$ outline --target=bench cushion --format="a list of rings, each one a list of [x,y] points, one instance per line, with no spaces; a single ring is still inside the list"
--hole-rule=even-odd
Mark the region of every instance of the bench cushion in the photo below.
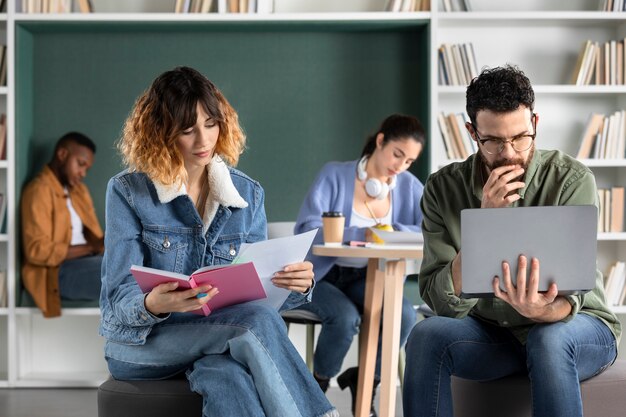
[[[452,386],[455,417],[482,417],[490,415],[496,415],[503,417],[532,417],[530,385],[527,375],[514,375],[493,381],[485,382],[471,381],[456,377],[452,377]],[[611,367],[601,374],[582,383],[581,388],[584,412],[585,417],[623,417],[626,409],[626,360],[618,360]],[[494,409],[499,411],[494,414]]]
[[[181,376],[172,379],[153,381],[122,381],[111,378],[101,384],[98,390],[98,417],[107,417],[202,417],[202,397],[196,393],[191,391],[187,380],[182,373]]]

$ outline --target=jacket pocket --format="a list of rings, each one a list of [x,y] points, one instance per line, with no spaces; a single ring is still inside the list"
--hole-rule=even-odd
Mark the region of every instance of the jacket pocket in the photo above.
[[[238,256],[241,245],[243,241],[243,234],[235,234],[223,235],[219,237],[213,247],[214,260],[214,264],[230,264]]]
[[[145,259],[145,264],[155,268],[166,270],[179,273],[184,273],[185,257],[186,251],[189,245],[192,234],[186,232],[180,228],[171,228],[160,226],[144,226],[142,233],[142,241],[146,248]]]

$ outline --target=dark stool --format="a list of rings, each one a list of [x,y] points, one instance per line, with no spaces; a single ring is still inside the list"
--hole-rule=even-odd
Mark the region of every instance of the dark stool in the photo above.
[[[314,345],[315,333],[315,325],[321,324],[321,319],[314,313],[307,310],[295,308],[297,309],[287,310],[281,312],[281,316],[286,323],[288,330],[290,324],[302,324],[306,326],[306,359],[305,361],[310,371],[313,372]]]
[[[184,374],[181,375],[171,379],[151,381],[126,381],[116,380],[111,377],[99,386],[97,395],[98,407],[98,417],[202,417],[202,396],[190,390],[190,386]]]
[[[480,382],[467,380],[455,377],[452,378],[452,387],[455,417],[481,417],[495,415],[502,417],[532,417],[531,397],[529,381],[527,375],[515,375],[488,382]],[[581,383],[582,398],[585,417],[623,417],[626,409],[626,360],[618,360],[608,369],[599,375]]]

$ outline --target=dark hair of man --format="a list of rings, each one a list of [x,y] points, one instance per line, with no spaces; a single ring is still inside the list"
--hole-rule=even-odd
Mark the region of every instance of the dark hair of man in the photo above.
[[[391,141],[398,141],[410,138],[425,146],[425,131],[422,125],[416,117],[400,114],[392,114],[385,119],[376,133],[368,137],[362,152],[361,157],[365,156],[370,157],[376,148],[376,138],[379,133],[383,133],[383,146]]]
[[[534,107],[535,96],[530,81],[523,72],[515,66],[507,65],[503,67],[499,67],[483,70],[480,75],[472,80],[466,91],[466,111],[472,123],[476,126],[476,116],[479,111],[486,110],[496,113],[505,113],[517,110],[520,106],[524,106],[533,111]]]
[[[69,143],[74,143],[78,145],[86,147],[91,150],[95,155],[96,151],[96,146],[94,142],[84,134],[77,132],[69,132],[62,136],[56,143],[53,155],[56,155],[57,151],[61,148],[67,147]]]

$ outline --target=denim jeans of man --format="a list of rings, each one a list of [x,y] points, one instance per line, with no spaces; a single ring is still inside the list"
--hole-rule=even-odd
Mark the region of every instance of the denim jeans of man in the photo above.
[[[582,403],[579,382],[601,373],[616,359],[616,340],[607,326],[601,320],[580,312],[570,321],[534,325],[528,335],[527,343],[523,345],[507,330],[470,317],[459,319],[444,317],[427,318],[415,326],[407,342],[407,364],[405,372],[403,399],[405,417],[453,417],[451,385],[451,374],[466,379],[485,381],[497,379],[507,375],[523,372],[528,373],[531,383],[533,417],[582,417]]]
[[[322,326],[315,351],[314,358],[315,373],[320,377],[331,378],[338,374],[355,335],[359,332],[364,301],[366,268],[355,268],[334,266],[324,278],[316,283],[311,303],[301,305],[299,308],[308,310],[316,314],[321,318]],[[403,346],[417,319],[416,312],[412,305],[407,299],[403,298],[400,337],[400,346]],[[379,341],[375,372],[376,379],[380,379],[381,337]]]
[[[100,296],[101,284],[101,268],[103,257],[102,255],[93,255],[64,261],[61,265],[59,271],[59,286],[60,294],[63,299],[74,300],[98,300]]]
[[[277,311],[269,307],[251,304],[243,304],[218,310],[205,317],[192,314],[172,314],[170,318],[154,326],[144,345],[128,345],[106,342],[105,353],[111,373],[115,378],[124,380],[165,379],[185,370],[192,389],[203,396],[203,417],[241,416],[300,417],[339,416],[328,401],[288,338],[285,325]]]

